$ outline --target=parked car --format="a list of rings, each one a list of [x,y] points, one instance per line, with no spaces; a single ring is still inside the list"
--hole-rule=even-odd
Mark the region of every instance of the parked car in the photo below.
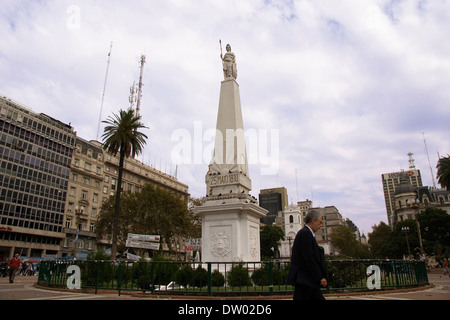
[[[184,289],[184,287],[175,283],[176,282],[172,281],[167,285],[163,285],[155,286],[155,291],[160,291],[177,290]]]

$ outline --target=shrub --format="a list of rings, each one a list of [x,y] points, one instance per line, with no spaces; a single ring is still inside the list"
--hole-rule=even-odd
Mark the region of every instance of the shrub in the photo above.
[[[211,275],[211,285],[215,287],[223,287],[225,283],[225,279],[223,275],[220,271],[216,269],[216,270],[213,271]]]
[[[236,286],[248,286],[252,285],[248,270],[249,269],[245,268],[242,264],[238,264],[234,266],[233,266],[229,272],[228,273],[228,284],[233,287]]]
[[[201,267],[201,265],[199,265],[195,271],[193,273],[193,286],[197,287],[201,287],[199,288],[206,286],[208,282],[208,271]]]
[[[186,287],[192,283],[194,271],[190,265],[186,264],[181,267],[177,275],[177,283],[181,285],[182,286]]]

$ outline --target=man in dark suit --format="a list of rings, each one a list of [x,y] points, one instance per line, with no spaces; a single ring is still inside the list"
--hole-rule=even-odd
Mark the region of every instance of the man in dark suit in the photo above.
[[[291,265],[288,276],[288,284],[295,286],[293,300],[325,300],[321,292],[320,287],[327,287],[326,273],[326,265],[323,248],[319,247],[315,238],[315,232],[319,230],[322,225],[322,217],[318,211],[311,210],[306,216],[305,221],[306,225],[298,232],[294,241],[292,249]]]

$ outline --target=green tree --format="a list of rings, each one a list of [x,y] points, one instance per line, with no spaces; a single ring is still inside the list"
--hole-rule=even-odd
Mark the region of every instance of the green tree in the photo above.
[[[184,237],[190,236],[190,233],[193,229],[191,217],[188,212],[187,205],[179,198],[167,190],[157,187],[153,185],[147,184],[142,189],[137,195],[138,202],[135,207],[130,209],[134,211],[133,229],[137,233],[152,234],[156,234],[160,235],[167,245],[171,248],[171,239],[177,236]]]
[[[413,219],[406,219],[408,220],[401,221],[396,224],[394,229],[391,234],[389,246],[390,249],[388,257],[400,259],[408,255],[407,242],[409,242],[410,250],[412,258],[417,258],[420,254],[420,247],[416,221]],[[407,227],[408,231],[403,230]],[[406,236],[406,232],[408,233]]]
[[[418,218],[420,224],[421,232],[424,244],[424,249],[428,255],[437,255],[439,259],[446,252],[450,250],[450,215],[446,211],[439,208],[428,207],[423,212],[419,213]]]
[[[113,224],[112,237],[111,260],[116,260],[117,246],[118,225],[120,210],[120,196],[122,185],[122,181],[124,161],[125,157],[134,157],[142,152],[142,147],[146,142],[147,136],[143,133],[138,131],[139,129],[146,128],[140,121],[141,117],[135,113],[133,109],[130,108],[126,111],[120,109],[119,114],[114,114],[105,121],[101,121],[108,125],[104,128],[103,141],[103,148],[110,153],[115,156],[119,153],[119,168],[115,202],[115,210]]]
[[[369,248],[373,257],[383,259],[389,256],[389,252],[388,245],[390,243],[390,239],[392,235],[392,231],[390,227],[385,222],[380,222],[378,226],[376,225],[372,226],[372,232],[368,234],[369,241],[368,239]]]
[[[276,252],[278,248],[278,243],[280,240],[284,240],[284,233],[281,227],[277,226],[268,226],[266,225],[261,227],[260,232],[260,240],[261,254],[262,258],[274,258]]]
[[[440,158],[436,166],[438,170],[437,173],[438,182],[440,183],[442,187],[446,187],[448,191],[449,189],[450,191],[450,156],[448,155],[449,156]]]
[[[139,224],[138,217],[133,209],[138,205],[138,194],[126,192],[121,196],[120,207],[120,214],[117,221],[119,226],[117,233],[117,238],[116,242],[118,250],[123,251],[125,250],[125,243],[128,233],[132,232],[136,224]],[[115,213],[116,196],[112,196],[102,203],[96,224],[95,231],[98,239],[103,239],[110,241],[111,239]]]
[[[141,188],[140,192],[133,193],[129,192],[124,192],[120,205],[120,215],[118,221],[120,226],[117,236],[117,243],[119,248],[124,249],[127,236],[128,233],[149,234],[155,234],[160,235],[170,249],[171,243],[169,240],[175,237],[188,237],[190,232],[194,227],[186,205],[181,199],[167,190],[148,184]],[[115,197],[111,197],[102,204],[99,217],[96,224],[96,232],[99,239],[106,238],[110,235],[113,227]]]
[[[367,247],[358,242],[356,238],[353,230],[347,226],[337,226],[332,228],[329,236],[330,240],[334,247],[338,249],[341,255],[349,256],[355,258],[369,258],[370,254]]]
[[[188,212],[189,218],[192,223],[191,228],[188,232],[189,237],[194,238],[201,238],[201,237],[202,231],[201,233],[202,224],[201,217],[195,214],[194,213],[194,209],[196,206],[200,206],[204,204],[201,198],[191,197],[190,196],[188,207]]]

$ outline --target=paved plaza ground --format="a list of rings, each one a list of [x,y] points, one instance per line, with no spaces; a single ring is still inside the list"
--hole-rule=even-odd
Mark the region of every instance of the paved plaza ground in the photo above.
[[[120,296],[116,292],[106,291],[99,291],[98,294],[52,290],[36,286],[37,276],[17,276],[13,284],[9,283],[8,278],[4,277],[0,278],[0,300],[142,300],[169,299],[173,300],[180,299],[186,300],[193,299],[213,299],[209,297],[160,296],[138,293],[129,294],[122,292]],[[426,287],[409,289],[395,290],[381,293],[374,291],[356,294],[342,293],[344,294],[331,294],[325,295],[327,300],[389,300],[393,301],[406,300],[450,300],[450,279],[449,275],[444,275],[441,268],[429,270],[428,275],[430,285]],[[290,300],[291,296],[273,296],[271,297],[236,297],[233,299],[246,300],[254,300],[258,299],[263,300]]]

